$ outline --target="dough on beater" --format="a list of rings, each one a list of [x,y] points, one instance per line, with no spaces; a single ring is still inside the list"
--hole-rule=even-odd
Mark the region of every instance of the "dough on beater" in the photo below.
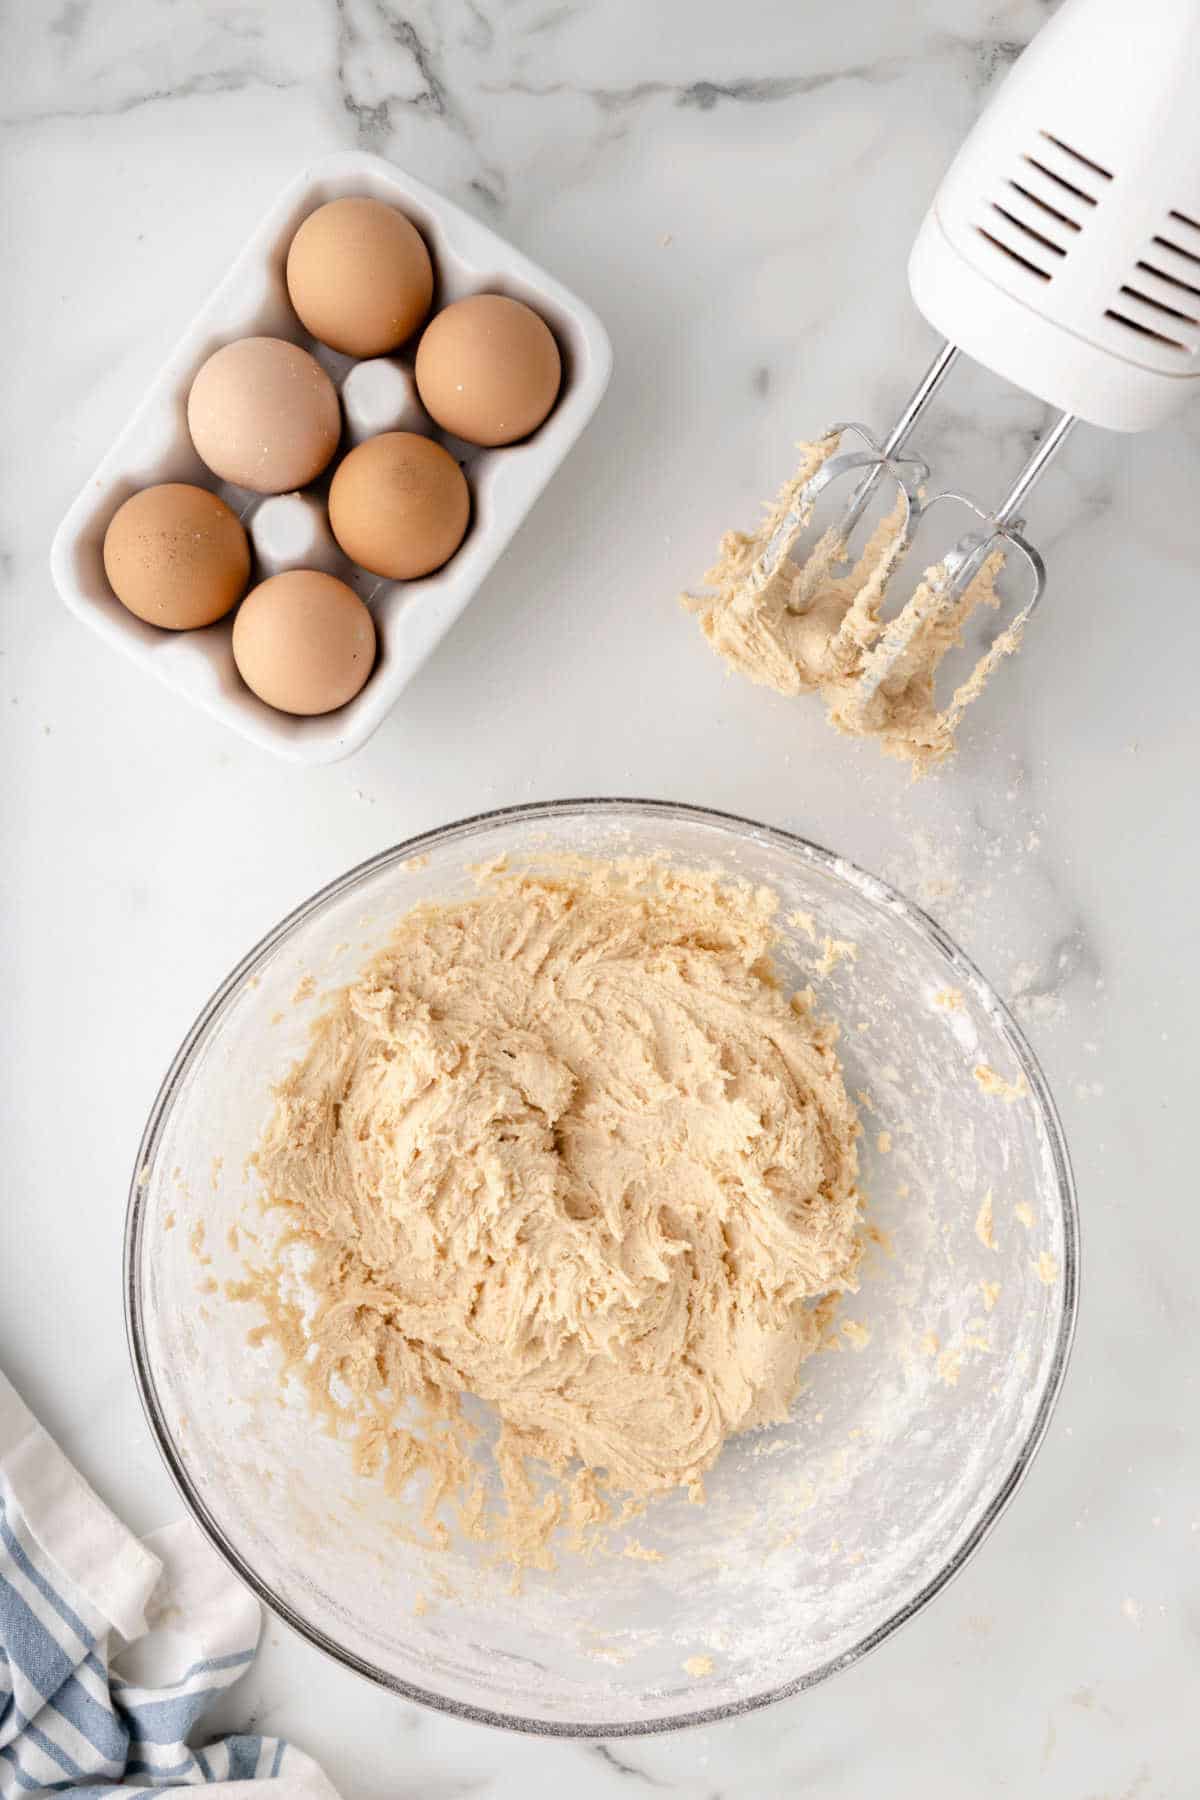
[[[855,1287],[860,1254],[855,1109],[844,1086],[832,1027],[815,1014],[808,993],[787,997],[771,974],[773,896],[677,869],[573,862],[544,873],[488,872],[470,897],[410,911],[383,950],[315,1023],[310,1050],[281,1083],[257,1161],[270,1206],[283,1208],[283,1238],[308,1250],[307,1297],[289,1300],[281,1267],[260,1271],[249,1286],[313,1400],[358,1444],[361,1466],[402,1483],[454,1439],[454,1429],[413,1435],[400,1412],[415,1397],[453,1426],[461,1393],[490,1402],[503,1424],[497,1455],[511,1516],[533,1505],[523,1466],[532,1457],[560,1475],[577,1462],[618,1491],[639,1497],[698,1484],[731,1433],[785,1418],[803,1360],[819,1345],[829,1310],[813,1303]],[[470,1512],[465,1439],[435,1477]],[[571,1505],[538,1496],[538,1525],[513,1530],[527,1551]],[[604,1516],[593,1482],[576,1476],[572,1499]]]
[[[859,690],[886,628],[880,612],[899,554],[904,500],[878,525],[854,566],[843,571],[842,545],[832,530],[825,532],[802,568],[787,558],[760,588],[750,577],[785,520],[806,524],[813,507],[801,499],[805,486],[838,447],[836,435],[802,447],[802,461],[795,475],[784,485],[756,533],[729,532],[721,539],[718,562],[704,578],[711,592],[681,596],[683,608],[694,614],[713,648],[735,672],[788,696],[815,691],[825,701],[830,722],[846,734],[877,738],[885,753],[910,761],[915,775],[923,774],[954,751],[956,728],[967,706],[978,697],[997,664],[1020,646],[1023,618],[998,635],[941,711],[936,704],[935,679],[943,658],[960,640],[965,623],[980,605],[997,606],[995,583],[1004,558],[998,553],[990,557],[961,598],[949,608],[936,604],[935,589],[942,567],[927,569],[907,605],[916,627],[900,658],[869,700]]]

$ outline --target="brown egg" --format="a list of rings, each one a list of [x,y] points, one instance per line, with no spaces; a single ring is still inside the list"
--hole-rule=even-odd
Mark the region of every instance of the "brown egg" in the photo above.
[[[438,426],[472,443],[496,447],[528,436],[542,423],[555,403],[561,380],[561,361],[556,341],[544,321],[524,303],[496,294],[481,294],[455,302],[434,317],[420,339],[414,372],[422,402]]]
[[[240,607],[234,622],[232,645],[236,668],[252,691],[275,709],[292,714],[310,716],[332,711],[357,695],[371,673],[377,644],[374,623],[368,608],[346,584],[325,573],[297,569],[276,575],[255,587]]]
[[[211,491],[189,484],[167,483],[136,492],[117,510],[106,531],[103,547],[104,568],[117,599],[132,613],[146,622],[174,631],[207,626],[228,613],[244,592],[250,571],[250,552],[246,533],[233,511]]]
[[[251,336],[226,345],[209,357],[195,377],[188,398],[188,423],[195,448],[207,466],[220,478],[260,493],[287,493],[308,484],[324,470],[337,448],[341,425],[338,397],[329,376],[309,353],[284,339]]]
[[[329,495],[329,521],[341,549],[364,569],[392,579],[415,579],[442,566],[461,545],[470,516],[470,493],[462,470],[443,447],[426,437],[406,432],[388,432],[365,441],[344,457],[334,476]]]
[[[428,313],[433,291],[433,272],[427,248],[419,232],[403,214],[381,201],[365,197],[340,199],[327,203],[306,218],[292,240],[287,261],[287,284],[292,304],[303,325],[321,342],[357,358],[376,357],[396,348],[418,328]]]

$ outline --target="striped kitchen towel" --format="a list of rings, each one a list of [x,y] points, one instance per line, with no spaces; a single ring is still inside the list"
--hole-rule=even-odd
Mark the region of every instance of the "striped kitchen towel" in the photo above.
[[[231,1574],[191,1521],[180,1521],[139,1542],[100,1502],[0,1374],[0,1798],[12,1800],[55,1791],[77,1796],[147,1794],[210,1783],[209,1793],[247,1795],[246,1782],[272,1780],[272,1800],[338,1800],[335,1791],[314,1762],[282,1740],[245,1733],[199,1747],[188,1743],[206,1710],[253,1662],[261,1625],[258,1603]]]

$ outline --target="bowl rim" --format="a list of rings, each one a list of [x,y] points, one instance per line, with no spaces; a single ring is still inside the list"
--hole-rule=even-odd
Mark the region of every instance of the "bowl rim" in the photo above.
[[[536,1736],[564,1738],[611,1738],[652,1735],[729,1720],[802,1693],[862,1659],[921,1611],[966,1566],[1000,1519],[1037,1457],[1062,1390],[1077,1324],[1080,1250],[1077,1191],[1060,1115],[1039,1061],[1013,1014],[972,960],[924,909],[855,863],[791,831],[721,810],[681,802],[611,796],[520,803],[479,813],[421,832],[368,858],[321,887],[269,930],[242,959],[208,999],[181,1043],[159,1087],[141,1139],[129,1189],[124,1236],[123,1279],[126,1334],[138,1395],[153,1438],[187,1511],[220,1556],[271,1614],[317,1649],[385,1690],[454,1717]],[[353,889],[381,869],[499,824],[556,820],[576,813],[688,819],[770,842],[818,866],[893,911],[933,944],[984,1001],[1008,1038],[1048,1139],[1063,1214],[1062,1312],[1043,1391],[1023,1444],[983,1513],[943,1568],[852,1648],[795,1678],[736,1700],[659,1718],[600,1722],[528,1718],[465,1702],[400,1679],[345,1648],[275,1595],[220,1529],[192,1484],[160,1404],[149,1359],[138,1278],[145,1222],[145,1169],[149,1168],[184,1073],[211,1024],[261,961],[330,900]]]

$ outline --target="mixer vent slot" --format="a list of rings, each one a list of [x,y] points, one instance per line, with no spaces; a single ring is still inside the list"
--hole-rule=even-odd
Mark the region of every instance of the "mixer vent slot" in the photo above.
[[[1160,257],[1159,264],[1146,259],[1140,259],[1136,265],[1137,270],[1153,277],[1158,281],[1178,291],[1181,296],[1193,297],[1200,305],[1200,262],[1197,267],[1195,283],[1185,281],[1170,273],[1160,265],[1168,259]],[[1150,250],[1148,257],[1154,253]]]
[[[1163,233],[1155,236],[1152,243],[1193,265],[1200,273],[1200,225],[1182,213],[1172,210],[1168,215]]]
[[[1123,285],[1119,292],[1152,308],[1167,318],[1175,319],[1194,326],[1200,324],[1200,320],[1193,314],[1155,299],[1148,293],[1130,285]]]
[[[1012,261],[1043,281],[1049,281],[1051,277],[1050,272],[1032,261],[1026,256],[1021,254],[988,230],[981,226],[976,228],[981,236],[997,250],[1003,253]]]
[[[992,202],[992,211],[997,214],[1027,240],[1060,257],[1066,254],[1065,248],[1043,232],[1029,225],[1016,213],[998,203]]]
[[[1112,172],[1101,164],[1066,143],[1059,136],[1044,130],[1039,130],[1039,136],[1076,163],[1106,181],[1111,181],[1113,177]]]
[[[1080,223],[1063,210],[1051,204],[1030,187],[1010,178],[1008,186],[1027,203],[1036,209],[1049,220],[1055,221],[1057,226],[1064,227],[1071,232],[1078,232],[1081,228]]]
[[[1191,357],[1200,352],[1200,224],[1187,214],[1170,210],[1160,232],[1154,235],[1104,316],[1148,342]]]
[[[992,247],[1041,281],[1049,281],[1082,230],[1111,179],[1112,172],[1050,131],[1041,130],[1005,184],[1003,193],[989,200],[986,219],[977,219],[975,228]]]
[[[1067,179],[1050,167],[1048,162],[1032,155],[1026,154],[1022,159],[1025,165],[1039,176],[1052,184],[1057,191],[1089,206],[1095,206],[1098,198],[1085,188]]]
[[[1105,313],[1105,317],[1146,339],[1151,340],[1175,350],[1186,352],[1188,346],[1158,330],[1141,323],[1128,315],[1110,307]],[[1129,292],[1125,288],[1122,293]]]

